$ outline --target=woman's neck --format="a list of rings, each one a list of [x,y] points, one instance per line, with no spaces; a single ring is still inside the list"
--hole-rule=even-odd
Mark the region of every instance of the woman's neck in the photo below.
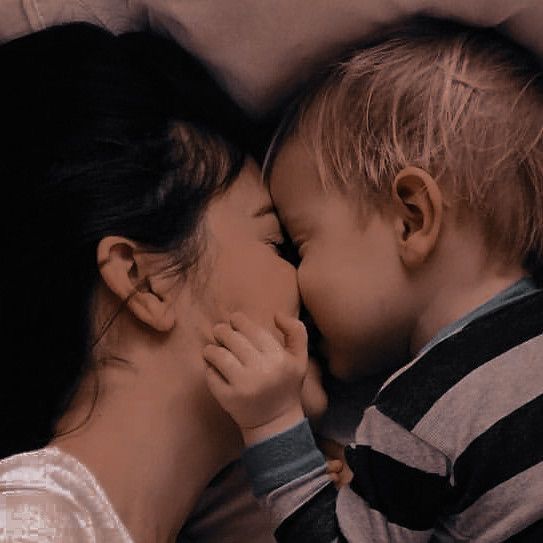
[[[89,421],[79,430],[50,443],[73,455],[89,468],[105,491],[117,513],[137,543],[173,541],[211,478],[223,467],[238,456],[241,449],[241,442],[233,424],[212,400],[202,380],[188,379],[184,382],[180,372],[176,379],[163,379],[167,372],[162,372],[159,379],[156,372],[149,372],[146,376],[145,364],[139,364],[137,371],[117,366],[106,367],[101,371],[100,380],[101,384],[99,400]],[[62,419],[60,430],[76,426],[84,418],[89,408],[88,402],[82,401]],[[149,367],[158,363],[159,357],[149,361]],[[178,371],[184,364],[177,359],[175,366]],[[92,381],[90,379],[88,390],[91,396]]]

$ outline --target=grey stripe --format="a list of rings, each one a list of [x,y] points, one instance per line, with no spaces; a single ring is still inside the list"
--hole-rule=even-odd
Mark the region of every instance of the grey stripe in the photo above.
[[[247,470],[254,494],[259,497],[304,474],[325,465],[325,459],[321,451],[317,448],[310,428],[306,418],[298,424],[281,433],[248,448],[242,453],[242,460]]]
[[[476,543],[496,543],[504,540],[525,528],[543,517],[543,461],[510,479],[486,493],[467,509],[460,514],[447,519],[445,528],[452,533],[446,536],[441,532],[439,540],[444,542],[466,540]],[[456,538],[451,534],[456,534]]]
[[[534,279],[530,277],[524,277],[509,287],[503,290],[489,300],[451,324],[441,329],[417,354],[424,354],[438,343],[456,333],[475,320],[505,306],[518,301],[527,296],[531,295],[540,290],[537,285]]]
[[[356,433],[356,444],[365,445],[370,445],[373,450],[380,452],[410,467],[445,477],[448,473],[449,461],[444,454],[383,414],[373,405],[365,411],[363,419]]]
[[[497,309],[515,302],[540,290],[537,286],[536,282],[530,277],[525,277],[514,284],[510,287],[499,293],[488,301],[463,317],[443,328],[417,353],[412,361],[398,370],[388,378],[381,388],[384,388],[407,370],[432,348],[442,341],[456,334],[473,321]]]
[[[274,530],[289,516],[296,510],[304,504],[319,491],[328,484],[332,484],[324,465],[287,484],[282,486],[259,499],[260,503],[269,510],[272,517],[272,524]]]
[[[543,336],[538,336],[516,347],[478,368],[466,376],[439,399],[413,429],[413,433],[442,451],[454,462],[472,441],[498,421],[539,395],[543,389]]]
[[[337,515],[341,531],[350,543],[383,543],[389,541],[398,541],[404,543],[419,543],[426,542],[430,539],[432,531],[414,531],[391,523],[379,512],[370,508],[367,503],[347,486],[342,488],[339,492],[337,504]]]

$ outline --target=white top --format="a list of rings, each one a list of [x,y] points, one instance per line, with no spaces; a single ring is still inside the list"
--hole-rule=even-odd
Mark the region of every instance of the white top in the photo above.
[[[5,543],[93,543],[97,542],[118,543],[134,543],[127,530],[115,512],[105,493],[89,470],[75,458],[54,447],[46,447],[34,451],[15,455],[0,461],[0,542]]]

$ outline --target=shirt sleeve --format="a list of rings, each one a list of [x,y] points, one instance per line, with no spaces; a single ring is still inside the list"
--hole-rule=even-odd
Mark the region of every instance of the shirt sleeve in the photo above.
[[[276,524],[275,534],[279,543],[299,540],[321,542],[325,541],[422,543],[431,539],[437,521],[449,497],[450,489],[447,459],[444,455],[371,407],[367,411],[357,433],[356,443],[346,448],[346,457],[354,476],[351,484],[337,491],[328,478],[324,459],[318,450],[306,421],[269,440],[256,445],[247,450],[244,457],[255,493],[264,505],[272,510]]]
[[[299,533],[304,535],[303,541],[312,541],[310,535],[318,538],[314,541],[335,541],[339,534],[335,512],[335,502],[337,493],[326,472],[326,465],[324,457],[316,445],[307,420],[307,419],[280,434],[248,448],[244,453],[242,458],[247,470],[254,494],[272,516],[276,539],[280,542],[292,541]],[[318,526],[311,525],[318,518]]]

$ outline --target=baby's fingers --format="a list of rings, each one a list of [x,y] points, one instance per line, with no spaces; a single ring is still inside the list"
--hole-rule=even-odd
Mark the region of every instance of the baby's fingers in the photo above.
[[[226,348],[212,344],[208,344],[203,350],[203,357],[208,366],[209,371],[209,366],[223,379],[225,383],[231,383],[239,373],[241,366],[240,361]]]
[[[299,319],[282,314],[277,314],[275,317],[275,323],[279,330],[284,334],[285,340],[285,349],[296,357],[307,357],[308,341],[307,331],[303,323]]]
[[[233,329],[238,331],[245,336],[258,351],[263,352],[277,347],[278,343],[274,337],[266,330],[253,322],[244,314],[240,312],[235,312],[230,317],[230,322]]]
[[[240,331],[234,330],[230,324],[220,323],[214,327],[213,332],[215,339],[228,350],[243,364],[248,364],[253,363],[258,353],[256,349],[246,337]]]
[[[326,470],[329,477],[333,482],[337,489],[341,480],[342,462],[338,460],[327,460],[326,465]]]
[[[331,475],[334,474],[338,474],[342,471],[343,467],[343,462],[340,460],[335,459],[331,460],[329,460],[331,459],[327,460],[326,465],[327,473]]]
[[[206,378],[209,389],[211,393],[226,410],[226,405],[223,404],[224,399],[227,398],[230,393],[230,384],[226,381],[221,373],[211,364],[206,361]]]

